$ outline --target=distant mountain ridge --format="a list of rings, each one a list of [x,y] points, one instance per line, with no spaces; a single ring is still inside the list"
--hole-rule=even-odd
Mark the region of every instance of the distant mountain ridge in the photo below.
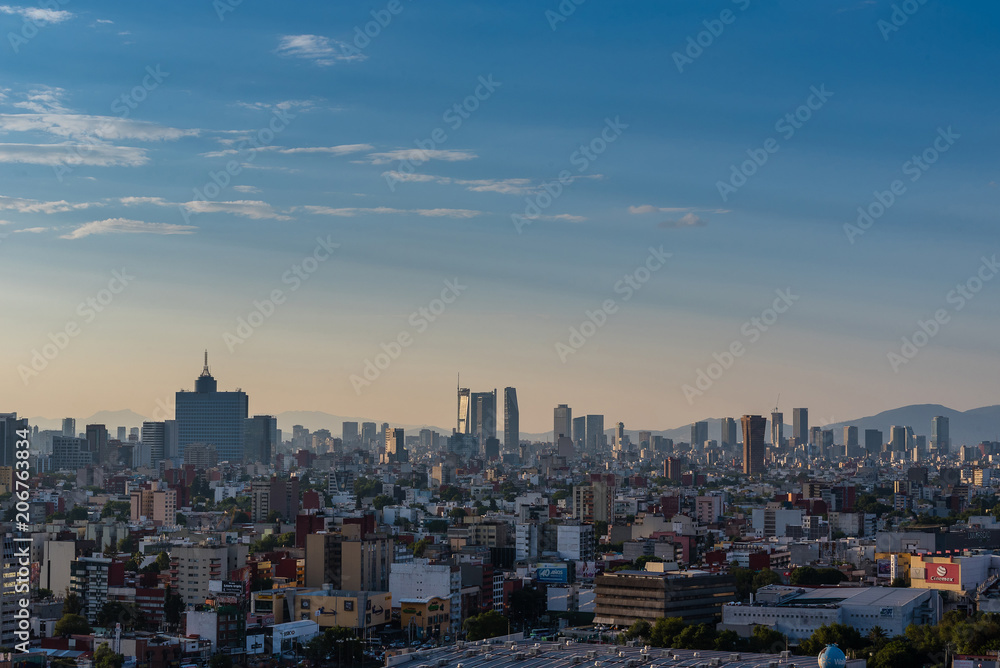
[[[809,424],[835,430],[835,442],[842,443],[842,428],[849,425],[858,427],[862,442],[864,429],[880,429],[884,440],[888,439],[891,426],[911,426],[915,434],[931,436],[931,419],[936,416],[948,417],[950,421],[950,435],[954,445],[974,445],[984,441],[1000,441],[1000,404],[963,411],[959,411],[937,404],[917,404],[884,411],[875,415],[829,424]],[[348,421],[380,423],[386,421],[369,418],[339,416],[320,411],[286,411],[276,415],[279,428],[289,437],[293,426],[299,424],[311,431],[327,429],[336,437],[340,435],[343,422]],[[129,410],[99,412],[85,419],[77,419],[77,433],[83,432],[87,424],[104,423],[113,434],[117,426],[139,427],[143,421],[152,419]],[[649,430],[651,434],[685,442],[690,441],[690,423],[684,426],[663,430]],[[453,429],[430,425],[401,424],[388,421],[391,427],[400,427],[409,432],[427,428],[445,435],[450,434]],[[42,429],[61,430],[61,418],[29,418],[29,423]],[[520,432],[521,439],[536,441],[552,441],[552,431],[537,433]],[[709,424],[709,439],[719,440],[721,431],[720,418],[705,419]],[[626,432],[634,442],[640,430],[626,428]],[[785,425],[785,436],[789,435],[792,427]],[[611,437],[613,426],[604,431]],[[498,432],[502,432],[502,424],[498,424]],[[790,415],[790,411],[785,411],[786,420]],[[738,424],[740,416],[733,416]]]

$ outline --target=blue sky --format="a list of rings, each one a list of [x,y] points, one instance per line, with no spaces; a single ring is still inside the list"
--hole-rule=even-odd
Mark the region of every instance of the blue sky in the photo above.
[[[452,3],[400,0],[396,3],[251,3],[76,3],[0,6],[0,257],[6,327],[2,335],[3,406],[30,415],[81,415],[125,407],[152,416],[158,401],[193,382],[206,346],[221,386],[247,389],[254,413],[307,409],[409,423],[450,424],[456,372],[475,390],[518,386],[524,431],[551,429],[551,408],[559,402],[635,428],[667,428],[705,417],[770,411],[780,391],[785,410],[802,405],[833,422],[909,403],[943,403],[961,409],[994,403],[998,285],[989,282],[958,312],[946,297],[997,251],[997,7],[991,3],[787,2],[556,2]],[[884,215],[850,243],[844,228],[897,178],[906,188]],[[889,357],[939,308],[950,316],[915,356],[894,368]],[[618,307],[580,348],[560,357],[558,345],[608,298]],[[768,161],[723,201],[718,183],[771,138]],[[672,255],[627,302],[614,286],[645,263],[651,247]],[[318,237],[340,245],[295,291],[282,277],[315,251]],[[903,174],[904,164],[950,128],[953,140],[916,182]],[[743,331],[786,288],[799,298],[752,342]],[[225,338],[275,289],[285,298],[243,342]],[[419,332],[410,314],[430,305],[454,278],[467,288]],[[746,351],[696,396],[683,390],[736,342]],[[90,319],[78,309],[123,269],[134,278]],[[832,92],[788,138],[775,124],[809,102],[812,89]],[[413,340],[372,379],[362,371],[400,333]],[[232,161],[236,176],[205,202],[197,194]],[[369,42],[354,42],[375,12],[390,19]],[[72,322],[80,329],[63,348],[42,349]],[[550,202],[544,193],[563,171],[572,176]],[[690,38],[707,46],[678,70]],[[513,224],[541,196],[537,217]],[[456,123],[455,104],[475,107]],[[604,151],[581,160],[582,144]]]

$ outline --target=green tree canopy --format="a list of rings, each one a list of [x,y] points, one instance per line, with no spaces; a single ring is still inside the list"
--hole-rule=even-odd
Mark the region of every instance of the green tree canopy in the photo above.
[[[480,614],[472,616],[466,619],[464,626],[467,640],[472,641],[506,635],[508,631],[508,619],[495,610],[491,610]]]
[[[65,636],[77,634],[89,634],[92,630],[89,624],[85,618],[77,614],[68,613],[62,616],[57,622],[55,626],[54,632],[56,636]]]
[[[122,668],[125,658],[123,655],[115,653],[106,642],[98,647],[93,656],[95,668]]]

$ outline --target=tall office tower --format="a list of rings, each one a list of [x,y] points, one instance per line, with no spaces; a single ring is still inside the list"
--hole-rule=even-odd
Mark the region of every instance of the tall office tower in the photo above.
[[[586,445],[586,416],[579,416],[572,419],[572,441],[577,452],[583,452]]]
[[[820,442],[821,452],[824,457],[830,456],[832,448],[834,444],[834,434],[833,430],[821,430]]]
[[[766,417],[755,415],[744,415],[741,419],[743,435],[743,473],[751,475],[765,472],[765,449]]]
[[[117,439],[122,442],[127,441],[127,428],[123,426],[119,426],[117,429]]]
[[[62,435],[69,437],[76,437],[76,420],[73,418],[64,418],[62,421]]]
[[[621,421],[616,424],[614,435],[614,451],[619,452],[625,450],[626,440],[624,424]]]
[[[553,443],[558,443],[558,438],[562,436],[572,437],[572,410],[567,404],[559,404],[554,410],[554,416]]]
[[[779,412],[773,412],[771,415],[771,439],[773,447],[781,447],[783,439],[783,413]]]
[[[179,433],[176,420],[164,420],[164,458],[179,458]],[[154,466],[157,465],[154,459]]]
[[[383,422],[380,426],[377,436],[375,445],[376,449],[383,449],[384,447],[386,436],[389,430],[389,423]]]
[[[883,435],[881,431],[876,429],[866,429],[864,435],[865,450],[867,454],[877,454],[881,452],[883,441]]]
[[[158,466],[160,461],[165,457],[165,422],[156,422],[148,421],[142,423],[141,440],[144,445],[148,446],[151,465]]]
[[[274,476],[267,480],[256,480],[251,483],[252,509],[251,515],[254,522],[265,522],[272,512],[277,512],[285,521],[292,521],[298,513],[300,504],[299,481],[295,476],[287,479]]]
[[[585,451],[591,454],[596,454],[602,450],[604,446],[604,415],[586,415],[586,442]]]
[[[856,451],[859,445],[859,429],[855,426],[846,426],[843,428],[843,432],[845,451],[845,456],[852,456],[852,453]]]
[[[822,428],[817,426],[809,428],[809,444],[815,448],[821,447],[822,443]]]
[[[366,449],[370,448],[372,443],[375,439],[377,434],[377,425],[373,422],[363,422],[361,425],[361,431],[360,435],[362,447]]]
[[[209,370],[206,350],[204,367],[200,376],[196,379],[194,391],[178,391],[175,396],[175,411],[178,427],[179,455],[183,456],[186,446],[194,442],[214,445],[220,461],[239,463],[244,460],[244,422],[249,415],[247,394],[239,390],[228,392],[217,392],[217,383]]]
[[[140,429],[137,427],[131,427],[129,430],[128,440],[135,441],[139,440],[140,436]]]
[[[679,458],[669,457],[664,463],[664,476],[670,480],[679,481],[682,479],[682,463]]]
[[[906,437],[905,448],[908,452],[914,445],[915,441],[915,437],[913,428],[909,426],[905,426],[905,431]]]
[[[793,433],[792,435],[796,442],[796,445],[805,445],[809,443],[809,431],[808,408],[793,408]]]
[[[691,445],[696,451],[700,450],[708,439],[708,421],[700,421],[692,423],[691,428]]]
[[[108,444],[109,434],[104,424],[91,424],[86,426],[86,439],[88,444],[88,448],[91,453],[94,464],[104,464],[110,453]]]
[[[54,471],[65,470],[75,471],[91,464],[94,460],[85,439],[74,437],[57,436],[52,439],[52,451],[50,468]]]
[[[519,413],[516,389],[513,387],[506,387],[504,391],[504,448],[507,453],[517,453],[519,444]]]
[[[652,449],[653,445],[652,434],[650,431],[641,431],[638,433],[639,447],[641,449]]]
[[[359,426],[357,422],[342,422],[342,441],[344,446],[350,448],[356,446],[359,440]]]
[[[905,426],[892,426],[890,430],[890,450],[895,451],[905,451],[907,448],[907,434]]]
[[[390,570],[395,551],[393,539],[384,534],[369,533],[362,535],[360,531],[361,525],[345,525],[340,534],[320,532],[306,535],[305,560],[306,564],[305,579],[307,588],[329,586],[334,590],[367,591],[388,591]]]
[[[278,434],[276,417],[266,415],[256,415],[245,420],[244,427],[245,461],[252,463],[258,462],[269,466],[277,449],[278,443]]]
[[[949,417],[937,416],[932,419],[932,427],[931,442],[933,447],[940,453],[947,454],[951,450],[950,429]]]
[[[293,425],[292,440],[292,446],[293,450],[307,449],[311,444],[311,436],[309,430],[301,425]]]
[[[16,413],[0,413],[0,447],[2,447],[2,452],[0,452],[0,466],[8,466],[12,467],[16,466],[16,454],[17,450],[16,443],[21,438],[17,433],[17,431],[30,429],[26,418],[18,418]]]
[[[388,429],[386,433],[385,452],[386,463],[404,463],[408,462],[408,453],[405,449],[405,442],[404,429],[400,428]]]
[[[496,434],[496,390],[489,392],[475,392],[470,395],[470,431],[478,440],[481,448],[488,438],[494,438]]]
[[[471,405],[470,407],[471,392],[469,388],[465,388],[459,387],[457,391],[457,433],[462,434],[467,434],[471,433],[470,416]]]
[[[737,427],[734,419],[729,417],[721,418],[721,431],[720,444],[723,449],[731,448],[735,447],[737,440]]]

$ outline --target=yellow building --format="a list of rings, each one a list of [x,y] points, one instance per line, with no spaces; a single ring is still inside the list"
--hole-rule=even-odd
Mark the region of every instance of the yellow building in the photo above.
[[[435,597],[426,598],[408,598],[400,599],[400,621],[401,629],[410,637],[418,639],[439,637],[443,634],[450,634],[450,599]]]
[[[388,624],[391,620],[392,601],[390,592],[373,592],[330,590],[323,589],[304,592],[297,594],[294,603],[295,609],[293,621],[310,620],[317,622],[322,630],[334,627],[345,627],[361,631]]]
[[[13,493],[13,467],[7,466],[0,466],[0,494]]]
[[[969,558],[946,556],[914,555],[911,560],[910,574],[911,578],[911,587],[949,591],[961,591],[969,587],[963,586],[963,574],[969,581],[971,573],[963,573],[966,559],[973,561]],[[979,582],[972,582],[970,586],[974,587]]]

